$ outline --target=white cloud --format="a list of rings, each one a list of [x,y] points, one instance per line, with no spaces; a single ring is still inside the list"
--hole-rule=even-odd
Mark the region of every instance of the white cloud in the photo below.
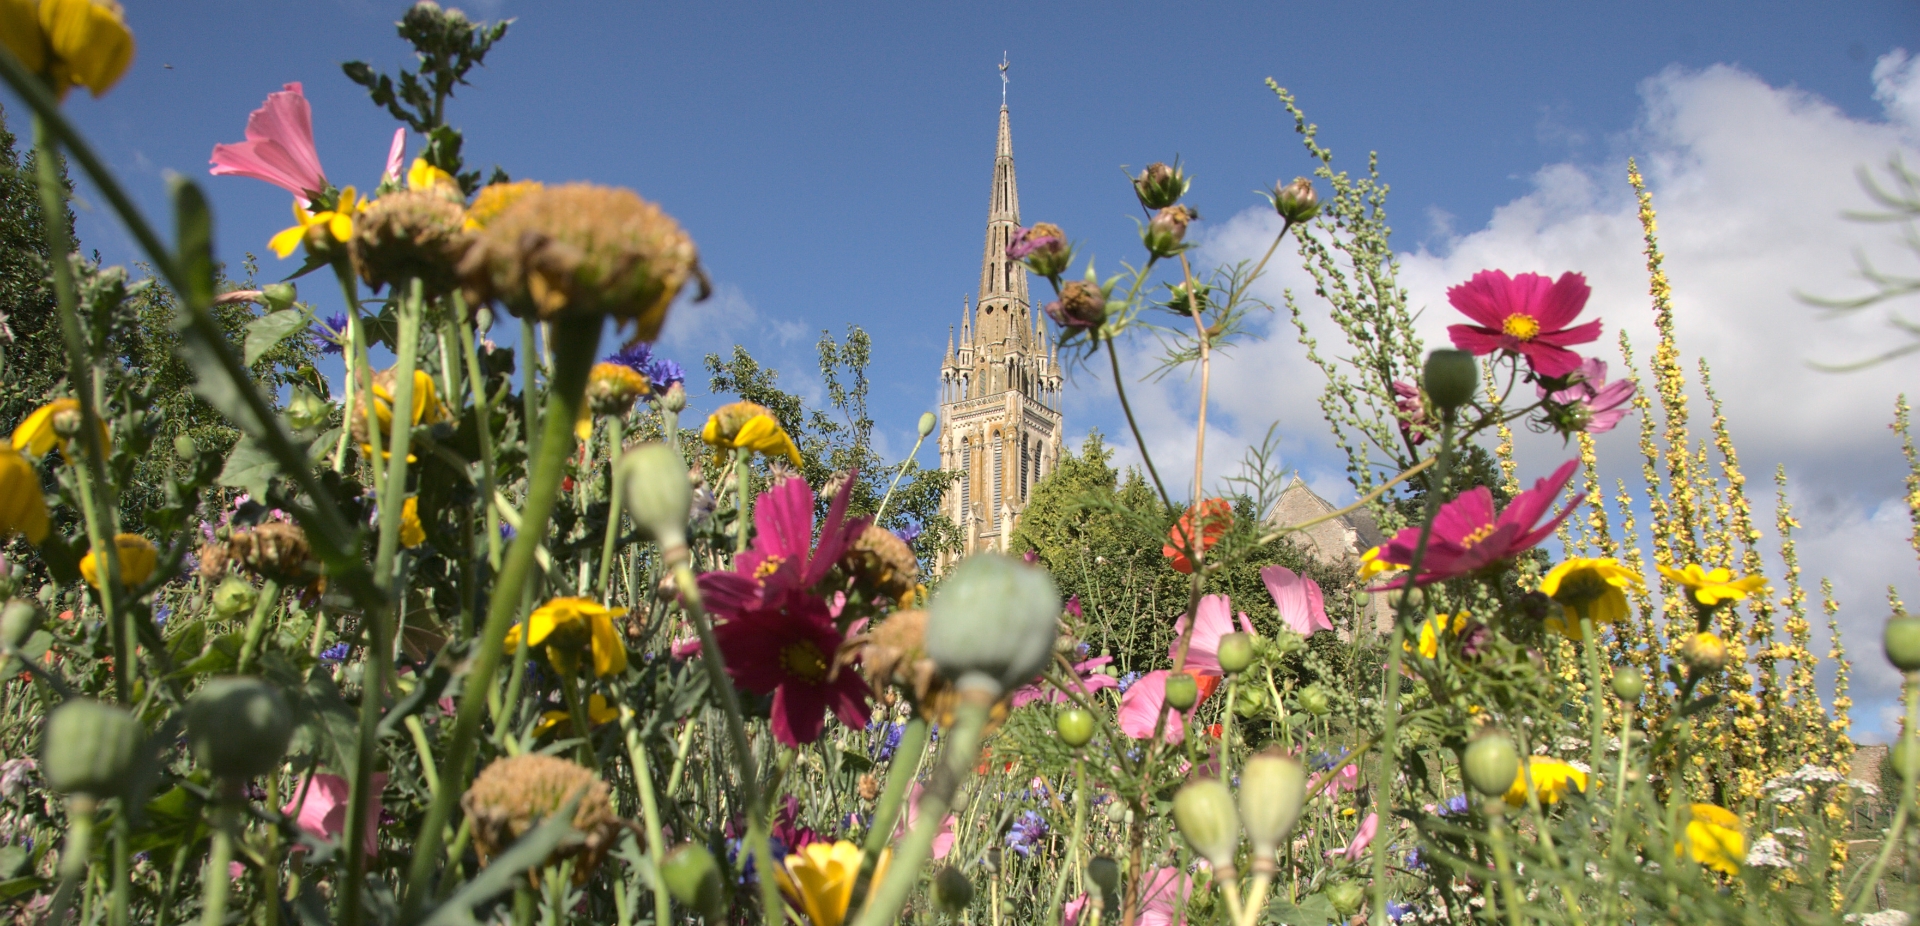
[[[1887,428],[1896,394],[1914,383],[1915,358],[1845,375],[1813,367],[1876,355],[1904,338],[1873,311],[1832,318],[1797,295],[1848,296],[1869,291],[1857,275],[1858,256],[1884,269],[1911,272],[1920,259],[1900,246],[1893,227],[1848,220],[1842,213],[1874,208],[1859,184],[1861,169],[1879,170],[1895,154],[1920,165],[1920,59],[1897,51],[1881,59],[1872,74],[1884,119],[1854,119],[1823,99],[1794,88],[1777,88],[1738,68],[1670,69],[1643,82],[1641,122],[1606,145],[1619,155],[1602,164],[1556,163],[1534,174],[1531,192],[1496,209],[1485,227],[1460,234],[1454,219],[1429,212],[1430,233],[1417,249],[1400,255],[1400,278],[1428,345],[1440,344],[1453,314],[1444,291],[1480,269],[1585,273],[1594,290],[1587,315],[1605,320],[1608,333],[1591,350],[1617,363],[1616,332],[1630,335],[1643,373],[1654,338],[1640,228],[1625,177],[1625,155],[1636,155],[1655,198],[1666,271],[1674,288],[1678,339],[1695,384],[1697,357],[1708,359],[1765,527],[1772,524],[1767,478],[1777,464],[1787,467],[1804,529],[1797,537],[1817,615],[1818,576],[1836,580],[1847,644],[1854,657],[1862,734],[1878,728],[1879,705],[1894,694],[1894,679],[1877,654],[1886,585],[1917,589],[1900,482],[1905,466]],[[1208,442],[1209,480],[1231,471],[1243,445],[1278,419],[1288,460],[1314,484],[1331,483],[1341,470],[1316,404],[1322,382],[1282,313],[1267,324],[1267,340],[1244,346],[1215,367],[1213,393],[1218,425]],[[1134,407],[1172,485],[1191,483],[1193,386],[1183,381],[1133,388]],[[1258,258],[1279,226],[1271,212],[1256,208],[1217,226],[1205,242],[1203,263]],[[1278,305],[1282,286],[1295,291],[1324,351],[1340,352],[1323,306],[1286,248],[1257,294]],[[1601,443],[1605,469],[1638,484],[1632,420]],[[1567,455],[1557,439],[1525,439],[1520,446],[1523,473],[1541,472]],[[1705,436],[1706,404],[1697,394],[1691,403],[1696,437]],[[1146,347],[1136,345],[1131,368],[1146,370]]]

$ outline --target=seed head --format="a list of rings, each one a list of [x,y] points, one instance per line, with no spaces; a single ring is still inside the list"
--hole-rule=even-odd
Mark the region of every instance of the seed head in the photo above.
[[[581,859],[575,870],[576,883],[583,883],[613,846],[623,823],[612,811],[608,786],[583,766],[555,757],[529,753],[496,761],[479,774],[460,802],[472,824],[475,846],[483,861],[511,846],[518,839],[579,794],[580,800],[573,815],[573,827],[586,837],[583,843],[558,849],[542,863],[542,867],[576,856]]]
[[[460,205],[437,192],[430,191],[399,191],[377,199],[365,212],[355,217],[351,252],[360,277],[376,291],[389,284],[400,287],[412,278],[420,279],[427,298],[450,292],[458,283],[457,269],[472,239],[464,229],[465,214]]]

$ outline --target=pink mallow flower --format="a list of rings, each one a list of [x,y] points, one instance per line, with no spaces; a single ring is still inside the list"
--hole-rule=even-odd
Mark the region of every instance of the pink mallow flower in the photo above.
[[[390,147],[382,178],[382,185],[396,184],[400,182],[405,163],[405,150],[407,138],[406,127],[396,128]]]
[[[1465,283],[1449,288],[1448,301],[1477,325],[1457,324],[1447,328],[1454,346],[1480,356],[1506,350],[1524,356],[1535,373],[1544,378],[1558,378],[1579,369],[1583,358],[1566,347],[1598,340],[1603,324],[1597,320],[1573,327],[1568,327],[1585,305],[1591,291],[1583,275],[1567,271],[1554,281],[1540,274],[1524,273],[1514,278],[1499,270],[1482,270]]]
[[[295,818],[297,825],[306,832],[321,839],[338,840],[344,837],[350,805],[351,783],[343,777],[329,774],[314,774],[307,785],[280,812],[285,816]],[[366,854],[370,859],[377,851],[378,834],[377,829],[382,809],[382,803],[379,796],[387,784],[388,776],[384,773],[373,773],[371,799],[367,802],[363,843]]]
[[[245,142],[215,145],[210,163],[212,175],[237,175],[255,178],[286,189],[305,203],[325,190],[328,184],[314,144],[311,109],[299,82],[285,84],[283,90],[269,94],[263,106],[248,115]]]
[[[1597,358],[1587,358],[1571,376],[1565,388],[1549,392],[1545,387],[1536,387],[1539,396],[1563,407],[1568,427],[1592,434],[1604,433],[1614,428],[1630,410],[1627,405],[1635,394],[1636,386],[1630,379],[1607,383],[1607,363]]]
[[[1193,710],[1214,690],[1223,675],[1217,656],[1220,638],[1236,630],[1230,599],[1223,595],[1209,595],[1202,598],[1196,610],[1193,630],[1182,671],[1194,677],[1199,690]],[[1172,673],[1167,670],[1155,670],[1138,679],[1123,694],[1117,720],[1124,734],[1136,739],[1151,739],[1165,700],[1166,683]],[[1178,712],[1168,714],[1164,735],[1167,743],[1181,742],[1184,738],[1184,720]],[[1183,615],[1176,625],[1174,641],[1170,647],[1169,658],[1177,658],[1181,637],[1186,634],[1187,618]],[[1253,629],[1245,614],[1240,613],[1238,629],[1250,633]]]
[[[1073,665],[1074,678],[1071,683],[1074,691],[1086,697],[1099,690],[1118,687],[1118,681],[1100,670],[1112,661],[1112,657],[1100,656]],[[1018,708],[1037,701],[1047,700],[1057,704],[1068,703],[1071,699],[1070,694],[1048,683],[1038,682],[1015,690],[1011,706]]]
[[[1261,568],[1260,575],[1275,604],[1282,622],[1293,631],[1304,637],[1309,637],[1319,630],[1335,630],[1326,613],[1322,591],[1314,580],[1278,564]]]
[[[1578,505],[1578,499],[1543,524],[1541,520],[1578,467],[1578,460],[1569,460],[1548,477],[1537,481],[1534,487],[1518,494],[1496,519],[1490,489],[1480,485],[1439,507],[1415,585],[1424,585],[1470,574],[1520,554],[1550,536]],[[1416,524],[1403,529],[1384,545],[1376,561],[1396,566],[1409,567],[1422,529]],[[1400,588],[1409,580],[1404,576],[1375,588],[1379,590]]]
[[[1142,909],[1137,922],[1139,926],[1184,926],[1186,920],[1182,917],[1176,921],[1176,910],[1184,908],[1186,899],[1192,892],[1192,879],[1182,871],[1172,867],[1164,867],[1151,872],[1141,895]]]
[[[937,860],[944,859],[951,851],[956,841],[956,816],[950,812],[943,820],[932,845],[933,858]],[[915,782],[908,797],[905,818],[896,829],[896,838],[904,837],[915,826],[919,816],[919,803],[924,793],[924,785]]]
[[[1329,859],[1341,857],[1350,862],[1357,862],[1376,836],[1379,822],[1377,813],[1369,813],[1364,819],[1351,842],[1344,849],[1330,850],[1326,853]]]

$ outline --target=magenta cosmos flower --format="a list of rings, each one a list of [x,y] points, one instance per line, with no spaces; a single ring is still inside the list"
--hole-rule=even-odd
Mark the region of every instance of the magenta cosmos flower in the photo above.
[[[1111,656],[1100,656],[1073,665],[1074,678],[1071,683],[1074,691],[1089,698],[1093,692],[1118,686],[1118,681],[1100,670],[1112,661]],[[1011,706],[1018,708],[1034,702],[1048,700],[1057,704],[1068,703],[1071,699],[1069,693],[1048,683],[1037,682],[1015,690]]]
[[[847,519],[845,513],[852,480],[835,497],[817,547],[813,543],[814,495],[803,479],[787,479],[758,498],[754,514],[758,531],[752,548],[738,557],[735,571],[703,573],[698,582],[709,609],[717,618],[715,635],[731,679],[744,690],[773,697],[771,723],[776,740],[791,747],[813,742],[821,735],[829,709],[855,730],[866,727],[870,690],[859,674],[835,660],[846,637],[827,601],[815,590],[852,539],[865,528],[865,519]]]
[[[215,145],[210,163],[212,175],[238,175],[262,180],[287,190],[306,203],[328,187],[314,143],[311,110],[299,82],[285,84],[283,90],[269,94],[263,106],[249,114],[244,142]]]
[[[1549,476],[1536,482],[1533,488],[1519,493],[1496,518],[1491,493],[1481,485],[1440,506],[1415,585],[1424,585],[1466,575],[1518,555],[1552,534],[1577,506],[1577,500],[1542,525],[1540,521],[1569,481],[1579,462],[1571,459]],[[1409,566],[1422,529],[1417,524],[1404,528],[1381,548],[1377,561],[1403,567]],[[1375,588],[1381,590],[1401,588],[1407,581],[1405,576]]]
[[[1567,271],[1556,282],[1538,274],[1527,273],[1511,278],[1502,270],[1486,270],[1474,275],[1468,282],[1448,289],[1448,302],[1478,324],[1449,326],[1448,331],[1455,346],[1479,356],[1505,350],[1523,355],[1539,377],[1558,378],[1579,369],[1583,358],[1566,347],[1598,340],[1603,325],[1597,320],[1571,328],[1567,327],[1582,310],[1591,292],[1583,275]]]
[[[1636,386],[1630,379],[1607,383],[1607,363],[1597,358],[1587,358],[1569,378],[1570,382],[1565,388],[1550,392],[1543,387],[1536,387],[1540,396],[1562,406],[1565,410],[1566,421],[1570,428],[1593,434],[1604,433],[1614,428],[1630,410],[1627,405],[1636,392]]]

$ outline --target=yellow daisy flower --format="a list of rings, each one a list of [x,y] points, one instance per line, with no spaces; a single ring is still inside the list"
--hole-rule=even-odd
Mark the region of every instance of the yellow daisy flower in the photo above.
[[[612,721],[619,717],[619,710],[609,705],[603,696],[598,693],[591,695],[587,707],[588,720],[591,725],[596,727]],[[539,736],[562,726],[570,726],[572,718],[570,712],[565,710],[542,712],[541,718],[534,728],[535,735]]]
[[[1534,792],[1541,804],[1549,805],[1557,802],[1568,793],[1586,791],[1588,783],[1588,775],[1566,762],[1543,756],[1530,756],[1527,763],[1516,776],[1514,783],[1503,797],[1509,805],[1517,807],[1527,805],[1527,779],[1531,777]]]
[[[151,575],[157,563],[158,548],[145,538],[136,534],[120,533],[114,539],[118,555],[121,583],[124,587],[131,588],[144,583]],[[80,571],[86,582],[96,588],[102,587],[95,553],[90,550],[80,562]]]
[[[703,428],[702,439],[718,451],[749,449],[768,456],[783,455],[796,466],[801,465],[801,457],[795,444],[768,409],[754,403],[742,401],[728,404],[715,411]]]
[[[1422,624],[1418,635],[1417,644],[1419,654],[1424,658],[1430,660],[1437,658],[1443,633],[1459,634],[1464,630],[1470,615],[1465,610],[1454,615],[1435,614]],[[1415,644],[1411,641],[1403,642],[1403,649],[1412,653]]]
[[[408,548],[416,547],[425,541],[426,534],[418,515],[418,497],[409,497],[403,502],[400,530],[400,542],[403,547]]]
[[[95,97],[102,95],[124,75],[136,50],[134,40],[124,21],[120,4],[105,0],[0,0],[0,39],[28,70],[48,78],[56,96],[62,99],[75,84],[87,87]]]
[[[23,534],[36,545],[46,538],[49,528],[49,514],[42,489],[39,475],[30,462],[17,451],[10,448],[0,447],[0,535]]]
[[[1715,607],[1725,602],[1743,600],[1765,587],[1765,578],[1759,575],[1735,578],[1729,569],[1721,568],[1707,570],[1697,564],[1690,564],[1679,570],[1658,566],[1661,575],[1671,582],[1686,588],[1696,602],[1705,607]]]
[[[81,411],[79,402],[72,398],[59,398],[33,411],[14,431],[12,437],[12,449],[38,457],[46,455],[56,445],[70,461],[71,456],[69,435],[77,435]],[[110,438],[104,420],[100,425],[103,450],[111,450]]]
[[[310,213],[297,201],[292,205],[297,224],[274,235],[268,245],[280,258],[286,258],[306,240],[310,232],[328,234],[335,241],[343,244],[351,240],[353,231],[352,216],[367,210],[368,201],[358,199],[356,189],[350,185],[340,191],[339,202],[334,209]]]
[[[423,158],[416,158],[411,164],[407,174],[407,186],[410,191],[429,191],[439,186],[451,186],[458,190],[458,182],[451,174],[430,164]]]
[[[823,841],[809,844],[787,858],[784,865],[776,869],[780,887],[789,900],[805,914],[813,926],[842,926],[864,856],[859,846],[844,839],[830,844]],[[884,874],[890,859],[890,850],[883,850],[869,884],[878,883]]]
[[[1740,865],[1746,856],[1747,849],[1741,821],[1734,813],[1716,805],[1694,802],[1690,805],[1691,817],[1686,825],[1684,841],[1675,845],[1676,856],[1684,855],[1705,866],[1729,875],[1737,875]]]
[[[575,597],[557,597],[535,610],[524,627],[529,645],[544,646],[550,662],[561,672],[578,671],[580,651],[589,651],[595,676],[603,677],[624,672],[628,664],[628,655],[619,631],[613,624],[613,618],[626,614],[625,609],[609,609],[590,599]],[[522,626],[515,626],[506,637],[507,652],[516,652],[521,640]]]
[[[1611,558],[1593,558],[1575,557],[1557,565],[1543,578],[1539,591],[1562,605],[1562,613],[1548,617],[1545,622],[1546,629],[1575,640],[1582,639],[1578,609],[1584,606],[1588,616],[1596,625],[1619,622],[1629,616],[1625,591],[1629,586],[1640,587],[1643,583],[1638,575]]]

